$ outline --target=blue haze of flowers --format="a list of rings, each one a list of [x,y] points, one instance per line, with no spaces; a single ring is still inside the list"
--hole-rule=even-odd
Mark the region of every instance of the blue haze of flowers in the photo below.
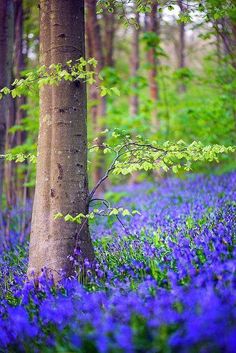
[[[110,223],[101,218],[97,224],[91,227],[98,260],[95,278],[91,278],[90,283],[84,286],[74,279],[64,281],[58,290],[42,276],[40,290],[35,290],[34,284],[24,282],[27,263],[27,242],[19,246],[17,229],[13,227],[10,237],[13,244],[12,248],[1,250],[0,267],[0,352],[33,352],[127,353],[236,353],[236,347],[236,172],[221,176],[203,176],[191,177],[183,181],[171,177],[155,185],[145,183],[124,188],[119,187],[117,191],[125,191],[126,195],[120,202],[124,207],[138,209],[142,215],[136,215],[129,220],[122,220],[123,226],[118,222]],[[20,211],[12,210],[11,218],[16,220]]]

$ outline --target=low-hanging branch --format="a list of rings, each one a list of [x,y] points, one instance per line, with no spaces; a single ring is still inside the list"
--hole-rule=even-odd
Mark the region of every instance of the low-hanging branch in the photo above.
[[[89,201],[91,201],[97,190],[104,181],[108,178],[111,173],[118,175],[120,174],[124,175],[131,174],[136,171],[141,171],[158,170],[162,169],[166,172],[170,170],[175,173],[182,169],[186,171],[190,171],[193,163],[206,161],[209,162],[219,162],[220,155],[236,152],[236,146],[226,146],[218,144],[210,145],[205,145],[199,141],[194,141],[190,144],[188,144],[182,140],[175,142],[166,141],[162,144],[142,138],[141,136],[137,136],[135,140],[129,137],[130,136],[123,137],[114,132],[113,135],[117,137],[121,138],[121,142],[116,144],[115,146],[110,146],[105,143],[101,145],[94,145],[89,148],[89,152],[95,152],[98,150],[102,150],[104,154],[110,153],[114,153],[115,155],[109,167],[101,178],[91,191],[89,195]],[[0,158],[4,158],[8,161],[23,162],[27,160],[32,163],[35,163],[37,159],[36,155],[32,154],[14,154],[8,153],[4,155],[0,155]]]
[[[110,166],[102,178],[90,193],[90,198],[92,198],[97,189],[101,184],[108,177],[110,173],[123,175],[130,174],[136,171],[140,171],[157,170],[162,169],[165,171],[169,171],[170,169],[175,173],[182,169],[190,172],[193,162],[204,161],[210,162],[214,161],[219,162],[219,156],[223,154],[232,153],[236,151],[236,146],[224,146],[219,144],[209,145],[205,145],[199,141],[194,141],[190,144],[188,144],[182,140],[175,142],[166,141],[162,144],[158,144],[158,142],[145,139],[138,135],[134,141],[130,136],[122,137],[114,133],[115,137],[121,137],[121,142],[114,147],[104,144],[101,146],[94,145],[90,150],[102,149],[104,153],[115,153],[115,156]]]
[[[74,222],[80,224],[76,241],[77,243],[79,235],[82,231],[87,221],[93,219],[98,216],[115,216],[127,233],[127,230],[119,216],[133,216],[139,212],[135,210],[130,212],[129,210],[122,208],[113,208],[106,200],[94,198],[97,190],[105,180],[109,177],[111,173],[124,175],[131,174],[136,171],[162,170],[166,171],[171,170],[175,173],[182,169],[189,172],[193,163],[198,161],[219,162],[219,156],[228,153],[232,153],[236,151],[236,146],[223,146],[218,144],[205,146],[200,142],[193,141],[190,145],[181,140],[176,143],[172,143],[168,141],[160,145],[155,141],[149,141],[138,135],[134,141],[129,135],[122,136],[113,131],[113,136],[120,139],[122,141],[114,146],[103,143],[102,145],[94,145],[88,150],[91,152],[99,149],[105,153],[114,153],[115,155],[109,167],[102,177],[94,187],[89,194],[88,201],[88,208],[92,202],[98,201],[105,205],[106,209],[94,209],[87,214],[65,215],[59,213],[54,215],[54,219],[63,219],[67,222]],[[33,163],[36,162],[36,155],[14,155],[8,154],[0,156],[0,158],[6,158],[6,160],[14,160],[17,162],[22,162],[27,159]]]
[[[114,153],[115,155],[109,167],[102,177],[90,192],[88,200],[88,206],[93,202],[99,202],[106,207],[103,209],[94,208],[88,215],[79,214],[74,216],[68,214],[64,215],[60,213],[55,215],[55,219],[63,219],[67,222],[75,222],[81,224],[78,234],[80,234],[86,221],[93,219],[97,216],[115,216],[127,233],[127,229],[121,220],[120,216],[133,216],[140,213],[136,210],[130,211],[123,208],[115,208],[111,207],[109,202],[104,199],[98,198],[93,198],[97,190],[104,181],[109,177],[111,173],[116,174],[121,174],[125,175],[137,171],[157,170],[162,169],[165,171],[171,170],[175,173],[182,169],[190,171],[193,163],[199,161],[214,161],[219,162],[219,155],[227,153],[232,153],[236,151],[236,146],[227,146],[217,145],[205,146],[200,142],[195,141],[189,145],[181,140],[176,143],[172,143],[168,141],[161,145],[154,141],[146,140],[139,136],[133,141],[128,135],[122,138],[122,142],[113,147],[106,144],[98,145],[94,145],[88,150],[93,151],[100,149],[105,153]],[[114,133],[114,136],[121,138],[120,134]]]
[[[48,68],[44,65],[37,68],[24,73],[23,77],[19,79],[15,79],[12,83],[10,87],[3,87],[0,91],[0,100],[6,95],[10,95],[14,98],[24,95],[30,91],[34,92],[40,88],[45,85],[58,85],[62,80],[66,81],[75,82],[85,82],[91,85],[95,85],[100,92],[101,96],[110,95],[121,95],[117,87],[109,87],[102,84],[103,78],[101,74],[97,74],[95,70],[97,63],[96,59],[90,58],[86,60],[84,58],[80,58],[74,62],[71,60],[67,61],[66,66],[59,63],[51,64]],[[92,69],[88,71],[88,65]],[[98,75],[99,80],[95,79]]]

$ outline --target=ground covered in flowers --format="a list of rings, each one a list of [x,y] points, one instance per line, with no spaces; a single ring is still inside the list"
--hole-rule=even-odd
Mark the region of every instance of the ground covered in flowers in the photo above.
[[[71,352],[86,353],[159,353],[189,353],[193,352],[210,353],[234,353],[236,349],[236,205],[236,172],[220,176],[191,176],[184,180],[170,178],[162,181],[158,184],[145,183],[128,187],[120,187],[115,190],[123,196],[118,203],[129,209],[138,209],[141,214],[128,219],[122,219],[122,223],[111,220],[100,219],[97,224],[91,226],[98,262],[95,278],[91,278],[89,283],[83,286],[75,279],[64,281],[58,289],[42,277],[40,290],[36,291],[33,284],[25,282],[25,275],[27,263],[27,241],[20,245],[16,223],[20,210],[11,214],[13,224],[10,236],[13,246],[7,250],[1,250],[0,267],[0,352],[40,352],[67,353]]]

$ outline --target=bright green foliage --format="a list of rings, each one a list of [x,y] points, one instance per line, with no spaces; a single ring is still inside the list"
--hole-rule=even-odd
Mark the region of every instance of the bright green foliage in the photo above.
[[[140,213],[139,211],[135,210],[130,211],[121,207],[119,208],[114,208],[110,207],[106,209],[94,209],[86,215],[85,215],[81,213],[73,217],[71,214],[64,215],[60,213],[57,213],[54,217],[55,220],[60,219],[64,219],[64,221],[69,222],[74,222],[80,224],[85,220],[92,220],[97,216],[119,216],[119,215],[124,217],[127,216],[133,216]]]
[[[167,173],[170,169],[175,173],[182,169],[186,171],[190,171],[192,166],[195,162],[219,162],[219,156],[223,154],[231,153],[236,151],[236,146],[231,146],[227,147],[219,144],[209,145],[204,145],[203,143],[195,141],[189,144],[181,140],[175,143],[167,141],[160,145],[158,142],[149,140],[139,136],[134,141],[125,131],[123,132],[118,130],[112,133],[113,143],[117,139],[117,143],[112,146],[105,145],[103,150],[105,154],[107,153],[116,154],[110,167],[110,171],[114,174],[130,174],[136,171],[163,170]],[[95,146],[91,150],[96,150],[102,146]],[[118,143],[119,139],[122,141]]]
[[[74,63],[72,63],[72,60],[68,61],[64,67],[61,63],[55,64],[51,64],[48,68],[43,65],[36,69],[25,72],[25,77],[20,79],[15,79],[13,83],[11,84],[11,88],[5,87],[0,90],[0,99],[5,95],[10,95],[14,98],[27,94],[27,90],[35,89],[37,93],[37,89],[45,85],[56,85],[63,80],[66,81],[84,81],[90,84],[95,84],[97,83],[95,71],[93,70],[87,70],[88,65],[93,68],[95,68],[98,62],[93,58],[86,60],[84,58],[80,58]],[[102,96],[107,94],[111,95],[113,93],[119,95],[119,91],[117,87],[106,87],[103,85],[99,85],[98,90],[99,88]],[[99,80],[102,81],[102,76],[99,75]]]
[[[108,102],[108,117],[106,121],[108,127],[111,131],[116,126],[121,126],[123,130],[134,135],[141,135],[148,139],[158,141],[160,145],[167,140],[176,143],[180,140],[184,140],[188,145],[195,141],[200,141],[205,145],[219,144],[220,145],[230,146],[235,144],[236,134],[236,120],[235,116],[236,108],[235,94],[236,84],[236,70],[229,63],[223,63],[219,66],[215,61],[214,56],[209,56],[204,59],[202,71],[198,71],[186,67],[182,69],[172,70],[168,66],[160,65],[158,68],[158,75],[157,80],[159,92],[159,100],[156,102],[152,102],[149,97],[147,73],[148,68],[146,64],[142,65],[136,78],[131,78],[128,80],[116,80],[118,86],[121,93],[119,99],[111,97]],[[138,94],[139,102],[139,111],[136,116],[132,116],[129,111],[130,110],[128,97],[134,94]],[[155,107],[157,111],[157,119],[159,126],[154,134],[150,129],[151,119],[151,113]],[[195,163],[194,171],[206,171],[208,168],[207,160],[206,163]],[[116,72],[113,70],[112,74],[115,80],[118,75],[118,70],[124,71],[122,62],[122,67],[118,67]],[[222,162],[229,167],[229,159],[230,157],[223,157]],[[179,87],[182,85],[186,86],[184,92],[179,92]],[[134,81],[137,85],[134,90],[133,86]],[[125,71],[124,75],[128,75]],[[233,164],[230,168],[234,168]]]
[[[137,89],[140,94],[140,113],[135,117],[127,116],[127,94],[133,94],[131,81],[123,81],[115,69],[107,69],[99,76],[104,84],[99,87],[102,95],[109,94],[107,126],[112,130],[115,125],[121,125],[125,132],[118,131],[107,136],[107,144],[103,150],[106,155],[107,164],[111,162],[114,154],[122,147],[125,153],[116,163],[113,173],[126,175],[136,171],[142,171],[147,172],[154,169],[172,170],[173,172],[184,171],[203,167],[205,162],[213,161],[218,162],[218,155],[233,152],[234,148],[221,146],[221,142],[226,146],[233,146],[236,137],[234,112],[236,108],[234,97],[234,91],[236,86],[235,75],[235,69],[229,65],[225,65],[224,69],[213,66],[212,59],[208,58],[205,62],[205,72],[200,76],[188,68],[183,69],[172,72],[164,67],[160,67],[159,77],[160,97],[158,104],[158,117],[160,121],[160,129],[155,135],[151,135],[149,123],[152,104],[147,96],[147,80],[141,75],[137,77]],[[17,96],[26,93],[33,104],[28,104],[24,107],[28,114],[19,125],[13,127],[9,132],[22,131],[29,131],[28,138],[24,144],[8,151],[6,158],[12,160],[23,161],[27,159],[34,162],[36,153],[36,143],[38,124],[38,86],[45,84],[56,84],[61,80],[84,79],[94,83],[95,71],[86,71],[86,64],[96,66],[96,62],[93,58],[86,61],[82,58],[75,66],[70,61],[66,69],[59,64],[51,66],[49,71],[44,67],[25,73],[25,79],[15,81],[13,90]],[[133,136],[139,134],[145,137],[144,141],[138,138],[137,142],[140,146],[135,146],[136,142],[124,139],[124,135],[130,136],[128,131],[132,131]],[[186,91],[180,95],[176,92],[179,82],[185,83]],[[127,143],[136,148],[132,151],[123,145]],[[95,145],[89,152],[98,150],[99,146]],[[1,91],[9,94],[8,88]],[[165,142],[167,139],[173,142]],[[145,148],[140,148],[144,144]]]
[[[162,122],[161,133],[169,139],[176,141],[179,139],[183,139],[189,142],[195,139],[201,140],[205,144],[220,143],[227,145],[233,144],[236,136],[235,121],[235,104],[234,93],[236,85],[236,73],[234,68],[229,65],[217,68],[209,57],[205,61],[204,74],[198,75],[193,71],[187,68],[175,71],[172,75],[167,69],[160,78],[160,86],[163,87],[163,81],[168,92],[162,90],[161,99],[159,106],[159,114]],[[185,83],[186,91],[181,94],[176,94],[176,86]]]
[[[28,160],[31,163],[36,163],[36,155],[30,154],[26,154],[20,153],[16,154],[10,153],[5,154],[7,155],[0,156],[1,158],[5,158],[6,161],[15,161],[17,163],[22,163]]]

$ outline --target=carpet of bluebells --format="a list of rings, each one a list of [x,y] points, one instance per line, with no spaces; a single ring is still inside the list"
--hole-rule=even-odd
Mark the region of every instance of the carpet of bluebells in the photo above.
[[[58,289],[42,275],[40,289],[36,289],[33,283],[26,282],[27,253],[28,241],[23,239],[17,226],[22,218],[22,210],[12,210],[8,216],[11,220],[11,231],[8,236],[12,246],[3,244],[5,235],[1,229],[0,284],[0,352],[87,353],[159,353],[196,353],[236,353],[236,172],[218,176],[190,176],[184,180],[169,178],[154,184],[148,183],[116,188],[115,193],[122,196],[118,203],[126,208],[139,210],[141,214],[128,219],[122,219],[122,224],[111,219],[100,218],[91,228],[98,261],[96,272],[85,285],[81,285],[77,279],[63,280]],[[29,231],[26,226],[25,235]]]

